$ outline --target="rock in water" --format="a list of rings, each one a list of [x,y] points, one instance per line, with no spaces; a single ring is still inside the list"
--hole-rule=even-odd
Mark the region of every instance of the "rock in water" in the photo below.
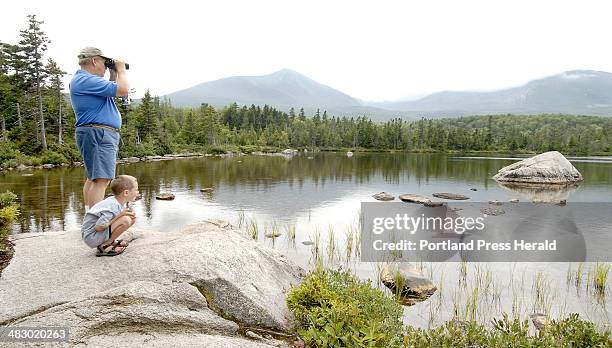
[[[121,256],[97,258],[93,249],[86,248],[77,232],[25,233],[15,237],[15,256],[0,278],[0,325],[37,326],[70,326],[70,345],[82,344],[121,346],[158,346],[163,345],[252,347],[270,345],[246,340],[238,335],[239,326],[248,327],[256,332],[257,328],[290,333],[293,327],[292,316],[286,305],[286,291],[300,282],[304,272],[278,252],[255,242],[239,231],[221,228],[222,224],[203,222],[172,232],[160,232],[131,229],[121,237],[132,242]],[[197,343],[195,336],[206,339]]]
[[[439,198],[453,200],[466,200],[470,198],[464,195],[452,193],[442,192],[444,193],[433,193],[432,196]]]
[[[439,207],[444,205],[444,203],[439,201],[428,201],[423,203],[423,205],[427,207]]]
[[[481,208],[480,210],[483,214],[492,216],[496,216],[500,215],[505,214],[505,211],[503,209],[499,208]]]
[[[398,197],[402,202],[416,203],[423,204],[427,202],[430,202],[430,199],[426,197],[420,195],[414,194],[403,194]]]
[[[213,192],[214,189],[212,188],[203,188],[199,190],[201,191],[200,192],[206,193]]]
[[[284,155],[292,156],[297,154],[298,152],[297,150],[293,149],[286,149],[281,152]]]
[[[161,200],[173,200],[175,199],[175,195],[171,193],[162,193],[158,195],[157,194],[156,199]]]
[[[387,264],[382,268],[380,276],[384,285],[394,292],[398,291],[403,303],[407,305],[412,305],[425,300],[431,296],[438,288],[427,278],[415,268],[409,265],[401,264]]]
[[[372,197],[380,201],[391,201],[395,199],[395,197],[388,193],[384,192],[379,192],[381,193],[374,194]]]
[[[277,238],[281,236],[282,234],[278,232],[268,232],[270,233],[266,233],[265,236],[267,238]]]
[[[533,323],[537,330],[542,330],[549,324],[549,320],[547,316],[545,314],[539,313],[534,313],[529,315]]]
[[[573,165],[560,153],[556,151],[549,151],[518,162],[502,168],[498,172],[493,178],[498,181],[507,182],[547,184],[569,184],[582,181],[583,177]]]

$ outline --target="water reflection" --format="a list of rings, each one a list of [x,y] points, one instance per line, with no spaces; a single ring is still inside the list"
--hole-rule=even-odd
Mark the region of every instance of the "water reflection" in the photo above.
[[[498,182],[499,186],[505,189],[510,193],[514,193],[527,200],[536,203],[558,203],[569,200],[571,194],[577,190],[579,186],[578,184],[562,185],[520,183],[508,182]]]
[[[344,200],[348,197],[368,198],[372,194],[383,190],[396,194],[413,192],[428,194],[438,191],[447,191],[467,194],[474,200],[501,199],[505,196],[528,193],[502,190],[491,177],[500,168],[514,162],[509,158],[481,159],[454,157],[437,154],[358,153],[349,158],[343,153],[318,153],[289,158],[270,156],[245,156],[225,158],[195,158],[119,165],[118,174],[129,174],[138,177],[143,198],[138,204],[143,217],[139,223],[162,230],[178,227],[175,222],[200,217],[204,209],[209,212],[245,210],[282,219],[295,219],[304,212]],[[24,172],[9,172],[0,175],[0,191],[10,190],[18,194],[23,213],[20,221],[13,226],[13,233],[36,231],[60,230],[77,228],[83,216],[82,186],[84,177],[83,168],[58,168],[50,170],[33,170],[30,176],[23,176]],[[612,163],[594,163],[580,162],[574,164],[586,179],[571,199],[581,201],[606,201],[612,197]],[[178,195],[173,203],[155,201],[155,194],[169,191]],[[214,192],[200,193],[200,188],[214,187]],[[468,188],[477,188],[479,192],[471,192]],[[162,219],[154,214],[165,215]]]

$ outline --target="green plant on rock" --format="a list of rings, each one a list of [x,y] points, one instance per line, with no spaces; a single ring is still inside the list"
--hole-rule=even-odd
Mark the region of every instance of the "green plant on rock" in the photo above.
[[[610,347],[612,344],[610,332],[598,332],[593,323],[579,319],[578,314],[573,314],[562,320],[553,320],[535,335],[529,335],[528,321],[522,321],[517,318],[511,319],[505,314],[501,319],[492,319],[492,328],[473,321],[464,321],[454,320],[446,322],[443,326],[431,329],[421,329],[407,326],[404,338],[404,346],[409,348],[442,347],[496,347],[569,347],[573,348],[592,347]]]
[[[8,228],[11,222],[17,219],[20,213],[18,205],[16,204],[17,196],[13,193],[9,191],[0,194],[0,248],[4,247],[4,239],[8,234],[9,228]]]
[[[328,270],[318,267],[308,275],[300,286],[292,288],[287,298],[288,307],[294,313],[298,333],[308,346],[327,347],[400,347],[402,342],[402,307],[378,289],[372,288],[371,283],[362,281],[347,271],[340,270]]]

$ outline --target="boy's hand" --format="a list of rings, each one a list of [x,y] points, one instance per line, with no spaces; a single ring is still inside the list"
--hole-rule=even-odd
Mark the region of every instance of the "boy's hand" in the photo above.
[[[125,215],[130,217],[133,223],[134,221],[135,223],[136,217],[136,216],[135,212],[129,211],[128,211]]]
[[[136,216],[135,213],[126,208],[127,209],[123,209],[119,216],[121,217],[124,216],[128,216],[132,218],[134,220]]]

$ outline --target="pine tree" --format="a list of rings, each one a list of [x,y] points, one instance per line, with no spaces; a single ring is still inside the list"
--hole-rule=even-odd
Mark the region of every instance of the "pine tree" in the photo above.
[[[19,44],[23,53],[26,64],[25,74],[35,86],[38,103],[38,109],[40,128],[40,137],[43,150],[47,149],[44,114],[43,112],[42,85],[45,75],[43,56],[47,49],[47,45],[50,41],[40,27],[45,22],[36,20],[36,15],[28,15],[28,28],[20,31],[21,40]]]
[[[62,114],[63,110],[64,99],[62,94],[63,84],[61,79],[67,72],[62,71],[57,64],[53,59],[49,59],[46,69],[48,73],[50,78],[51,86],[52,90],[57,97],[58,111],[58,144],[63,144],[63,118]]]

